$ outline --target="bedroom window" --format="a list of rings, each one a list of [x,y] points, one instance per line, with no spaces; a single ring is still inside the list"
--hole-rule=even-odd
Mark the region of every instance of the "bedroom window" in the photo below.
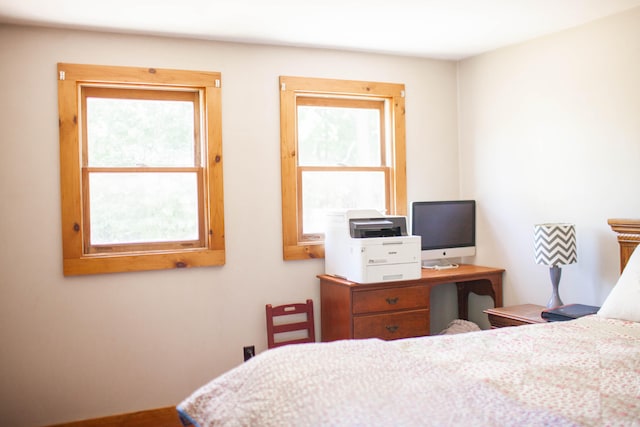
[[[222,186],[220,73],[66,64],[58,64],[64,275],[70,275],[163,269],[225,264]]]
[[[404,85],[396,84],[295,77],[280,77],[282,211],[284,260],[288,260],[324,257],[324,226],[326,214],[332,210],[371,208],[387,214],[406,214]]]

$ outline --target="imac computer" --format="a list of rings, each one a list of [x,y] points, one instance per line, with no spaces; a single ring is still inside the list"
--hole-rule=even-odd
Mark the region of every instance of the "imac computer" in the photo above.
[[[411,234],[421,236],[421,258],[423,268],[431,268],[435,269],[454,268],[459,265],[450,262],[449,258],[457,258],[475,255],[475,200],[458,200],[456,201],[435,201],[413,202],[411,206]]]

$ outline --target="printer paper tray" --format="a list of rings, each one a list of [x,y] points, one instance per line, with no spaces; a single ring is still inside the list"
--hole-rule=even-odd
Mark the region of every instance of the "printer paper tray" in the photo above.
[[[411,263],[375,265],[367,266],[365,269],[365,277],[360,280],[350,280],[363,283],[369,283],[395,281],[404,280],[414,280],[421,277],[421,266],[420,262],[413,262]]]

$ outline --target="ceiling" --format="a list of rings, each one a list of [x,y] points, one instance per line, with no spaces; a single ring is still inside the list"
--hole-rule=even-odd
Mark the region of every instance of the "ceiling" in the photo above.
[[[114,32],[173,36],[200,39],[277,45],[339,49],[457,60],[576,26],[635,7],[640,7],[640,0],[270,0],[0,0],[0,22],[66,28],[86,29]]]

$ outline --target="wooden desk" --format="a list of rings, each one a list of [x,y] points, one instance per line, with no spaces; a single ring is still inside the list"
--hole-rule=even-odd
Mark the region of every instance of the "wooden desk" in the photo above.
[[[362,284],[327,275],[318,275],[320,280],[322,341],[359,338],[371,338],[394,339],[430,335],[430,291],[435,286],[454,282],[457,287],[459,318],[468,320],[468,296],[471,292],[481,295],[488,295],[493,298],[495,308],[503,305],[502,282],[503,269],[462,264],[457,269],[441,270],[422,269],[421,279],[378,283]]]

